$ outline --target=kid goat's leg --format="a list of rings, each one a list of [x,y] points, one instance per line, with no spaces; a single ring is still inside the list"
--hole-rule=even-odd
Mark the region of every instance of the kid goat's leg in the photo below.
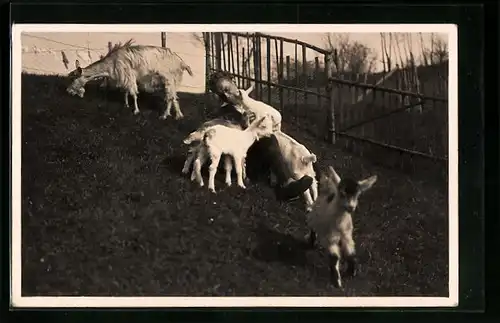
[[[201,166],[206,162],[207,158],[206,154],[202,149],[198,150],[198,151],[196,159],[194,161],[193,172],[192,170],[191,179],[192,181],[196,179],[200,187],[204,187],[204,182],[201,173]]]
[[[194,151],[189,153],[185,161],[182,171],[183,174],[187,174],[189,171],[189,169],[194,160],[196,156],[196,151]]]
[[[308,245],[310,248],[314,248],[316,241],[317,236],[315,231],[311,229],[309,233],[309,235],[307,239],[308,241]]]
[[[243,168],[244,158],[236,157],[235,156],[234,161],[237,178],[237,182],[238,186],[244,189],[246,189],[246,186],[244,185],[243,178]]]
[[[310,189],[307,189],[303,194],[306,204],[306,211],[309,212],[312,210],[312,206],[314,202],[310,192]]]
[[[355,249],[355,243],[353,239],[352,238],[352,233],[351,233],[344,235],[341,240],[341,242],[342,252],[345,258],[347,265],[346,271],[346,275],[351,276],[355,276],[356,274],[357,268],[357,263]]]
[[[332,284],[337,288],[342,288],[341,278],[340,271],[340,248],[338,242],[334,242],[328,249],[329,253],[329,259],[330,275]]]
[[[221,156],[220,154],[211,154],[211,163],[209,167],[209,181],[208,186],[209,190],[213,193],[215,193],[215,183],[214,183],[217,170],[218,166]]]
[[[232,159],[230,155],[225,155],[224,158],[224,167],[226,172],[225,176],[225,182],[227,186],[231,186],[232,182],[231,179],[232,163]]]

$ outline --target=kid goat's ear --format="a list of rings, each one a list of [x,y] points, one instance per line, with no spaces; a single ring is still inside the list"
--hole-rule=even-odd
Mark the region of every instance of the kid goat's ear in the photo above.
[[[332,179],[337,186],[340,183],[341,179],[339,175],[336,172],[332,166],[328,166],[327,171],[327,173],[328,177]]]
[[[377,175],[374,175],[358,182],[361,192],[363,192],[371,188],[373,185],[377,180]]]
[[[244,90],[243,91],[248,95],[254,90],[255,86],[255,85],[253,82],[252,84],[248,89]]]

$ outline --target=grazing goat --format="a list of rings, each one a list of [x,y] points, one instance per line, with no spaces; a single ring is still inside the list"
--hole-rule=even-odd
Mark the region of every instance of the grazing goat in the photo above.
[[[313,163],[315,163],[317,159],[315,154],[311,153],[306,147],[298,142],[290,136],[282,132],[275,132],[275,136],[279,145],[280,151],[287,166],[290,177],[289,181],[298,180],[304,176],[307,175],[314,179],[310,188],[304,192],[304,197],[306,204],[306,210],[311,212],[314,201],[317,199],[318,193],[318,183],[316,179],[316,173],[313,167]],[[275,177],[271,171],[271,178]]]
[[[209,155],[204,144],[202,142],[204,136],[207,129],[215,125],[219,125],[240,130],[243,130],[242,126],[238,123],[234,121],[221,118],[217,118],[204,122],[199,128],[188,135],[184,140],[184,144],[189,145],[194,142],[198,142],[197,144],[189,148],[187,157],[182,170],[183,175],[189,172],[190,167],[197,155]],[[231,183],[232,160],[230,155],[225,155],[224,160],[224,165],[226,173],[226,183],[229,187]],[[196,169],[193,167],[191,174],[191,181],[201,178],[201,174],[196,174]],[[243,178],[246,178],[245,166],[243,164]]]
[[[194,162],[194,166],[200,187],[204,185],[201,175],[201,165],[203,165],[207,158],[211,158],[211,163],[209,167],[209,182],[208,187],[211,192],[215,193],[215,187],[214,180],[218,165],[222,154],[230,155],[233,157],[237,178],[237,184],[242,188],[246,188],[243,181],[243,167],[247,152],[250,146],[261,138],[266,137],[271,135],[271,120],[265,116],[251,123],[250,126],[244,130],[240,130],[219,125],[212,126],[206,129],[202,143],[205,147],[207,153],[199,153]]]
[[[346,274],[353,277],[356,273],[355,244],[352,236],[353,232],[353,228],[352,215],[358,204],[358,200],[361,194],[371,188],[377,180],[377,176],[375,175],[359,181],[347,178],[341,180],[339,176],[331,166],[329,165],[327,173],[322,175],[319,182],[319,195],[314,204],[312,210],[307,216],[307,220],[310,231],[308,240],[311,247],[314,247],[316,240],[324,248],[328,250],[331,281],[335,287],[342,288],[340,269],[340,263],[341,255],[346,259],[347,267]]]
[[[82,97],[85,91],[84,87],[87,82],[91,80],[104,77],[116,83],[116,86],[126,91],[124,98],[126,108],[129,107],[128,95],[133,96],[134,114],[138,114],[140,111],[137,104],[138,88],[138,83],[143,82],[147,82],[147,77],[151,75],[158,74],[161,78],[164,84],[166,108],[164,114],[159,118],[164,119],[171,115],[171,109],[173,104],[176,114],[176,120],[183,117],[178,101],[177,92],[177,87],[182,80],[183,71],[187,71],[192,76],[193,74],[190,67],[176,54],[168,48],[154,46],[132,45],[132,39],[124,44],[117,44],[101,59],[84,68],[77,65],[75,70],[68,74],[71,77],[77,77],[67,89],[68,93]]]

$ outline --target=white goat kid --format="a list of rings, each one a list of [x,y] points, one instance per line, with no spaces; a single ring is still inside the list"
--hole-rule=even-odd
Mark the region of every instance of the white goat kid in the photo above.
[[[306,204],[306,209],[308,212],[312,210],[312,206],[318,195],[318,183],[316,179],[316,173],[313,167],[313,163],[317,161],[316,155],[312,153],[303,145],[290,136],[282,132],[275,132],[275,136],[278,142],[283,159],[287,165],[290,176],[289,181],[298,180],[304,176],[307,175],[314,179],[310,188],[303,193]],[[271,181],[274,182],[274,175],[271,171]]]
[[[265,116],[256,120],[248,127],[244,131],[219,125],[212,126],[205,131],[203,142],[207,153],[199,153],[194,163],[197,176],[201,173],[201,167],[208,157],[212,160],[209,169],[209,180],[208,187],[211,192],[215,193],[215,185],[214,181],[220,159],[222,154],[232,155],[237,177],[237,183],[239,187],[246,188],[243,181],[243,167],[247,152],[250,146],[261,138],[266,137],[271,135],[271,120]],[[198,181],[199,185],[204,187],[203,179],[199,176]]]
[[[281,131],[281,127],[282,117],[279,111],[264,102],[253,99],[249,95],[254,89],[254,83],[247,90],[239,89],[240,94],[242,98],[234,98],[239,101],[241,101],[237,105],[237,109],[241,112],[250,112],[254,114],[256,119],[266,116],[270,117],[272,121],[272,126],[273,132]]]
[[[347,178],[341,180],[339,176],[330,165],[327,172],[321,176],[319,184],[319,195],[313,206],[312,212],[308,213],[307,220],[310,229],[309,240],[310,247],[314,247],[316,240],[324,248],[328,250],[331,281],[335,287],[342,288],[340,269],[339,271],[341,255],[346,259],[347,265],[346,275],[351,276],[356,275],[355,243],[352,236],[353,232],[353,228],[352,215],[358,204],[358,200],[361,194],[371,188],[377,180],[376,174],[363,180],[357,181]]]
[[[188,145],[194,142],[199,142],[194,146],[189,148],[187,157],[182,170],[182,174],[187,174],[193,162],[198,155],[202,156],[201,160],[203,161],[202,166],[208,158],[208,152],[205,146],[202,142],[204,136],[207,129],[216,125],[220,125],[240,130],[243,130],[240,124],[232,121],[221,118],[217,118],[204,122],[199,128],[188,135],[184,140],[184,144]],[[232,163],[232,157],[226,154],[224,157],[224,166],[226,173],[226,184],[231,187],[231,172],[233,168]],[[196,174],[196,169],[193,167],[191,174],[191,181],[201,178],[201,174]],[[243,165],[243,178],[246,178],[245,165]]]
[[[190,67],[176,54],[168,48],[154,46],[132,45],[132,39],[124,44],[116,44],[103,58],[82,69],[78,64],[75,70],[68,75],[71,77],[77,77],[67,89],[68,93],[73,95],[77,94],[83,98],[85,84],[91,80],[101,78],[107,78],[118,87],[125,91],[124,102],[128,108],[128,95],[133,96],[134,114],[138,114],[140,111],[137,102],[137,97],[139,92],[138,83],[147,81],[149,75],[156,74],[161,78],[164,84],[166,108],[164,114],[159,118],[164,119],[170,115],[172,104],[176,112],[176,120],[183,117],[178,101],[177,92],[177,87],[182,80],[183,71],[187,71],[192,76],[193,74]]]

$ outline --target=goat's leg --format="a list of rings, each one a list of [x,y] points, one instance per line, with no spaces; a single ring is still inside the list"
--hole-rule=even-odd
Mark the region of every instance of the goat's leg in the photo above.
[[[165,97],[166,105],[167,105],[165,110],[163,114],[163,115],[160,116],[160,119],[163,120],[167,119],[167,117],[171,115],[172,99],[168,97],[168,94],[166,98]]]
[[[237,178],[237,182],[238,186],[244,189],[246,189],[246,187],[243,181],[243,159],[239,157],[235,157],[234,160],[235,160],[234,165],[235,163],[235,167]]]
[[[133,114],[136,115],[140,113],[140,109],[139,111],[137,100],[138,96],[138,91],[137,82],[134,80],[135,81],[131,82],[130,86],[128,89],[128,93],[132,96],[133,100],[134,108]],[[128,97],[127,100],[126,102],[128,102]]]
[[[357,271],[357,262],[355,248],[355,243],[353,239],[351,234],[349,234],[342,237],[341,242],[342,252],[345,258],[347,266],[346,267],[346,275],[352,277],[356,275]]]
[[[341,278],[340,271],[340,249],[338,243],[334,243],[328,248],[329,254],[329,258],[330,276],[332,284],[337,288],[342,288]]]
[[[129,104],[129,92],[127,91],[125,91],[124,96],[124,102],[125,108],[129,108],[130,107]]]
[[[313,248],[314,248],[316,242],[317,236],[315,231],[311,229],[307,238],[308,246],[308,247]]]
[[[184,116],[180,108],[180,106],[177,95],[175,94],[174,96],[173,103],[176,115],[175,118],[177,120],[182,119]]]
[[[306,211],[308,212],[312,211],[312,206],[314,202],[310,192],[310,189],[307,189],[303,194],[306,204]]]
[[[194,162],[193,170],[191,175],[191,179],[192,181],[196,179],[200,187],[203,187],[204,185],[203,179],[201,173],[201,169],[202,165],[206,162],[207,157],[206,156],[203,152],[198,151],[197,157],[196,158]]]
[[[242,161],[242,175],[244,182],[247,178],[246,169],[246,158],[243,158]]]
[[[225,176],[225,182],[227,186],[231,186],[232,182],[231,178],[232,164],[232,158],[230,155],[226,155],[224,156],[224,160]]]
[[[211,163],[209,167],[209,181],[208,186],[209,190],[213,193],[215,193],[215,177],[220,159],[221,158],[220,154],[212,154],[211,157]]]
[[[187,174],[189,171],[189,169],[194,160],[196,156],[196,152],[190,152],[192,153],[188,153],[188,155],[185,161],[182,171],[183,174]]]
[[[314,203],[318,197],[318,182],[314,179],[313,178],[313,183],[310,188],[309,190],[311,191],[311,196]]]

